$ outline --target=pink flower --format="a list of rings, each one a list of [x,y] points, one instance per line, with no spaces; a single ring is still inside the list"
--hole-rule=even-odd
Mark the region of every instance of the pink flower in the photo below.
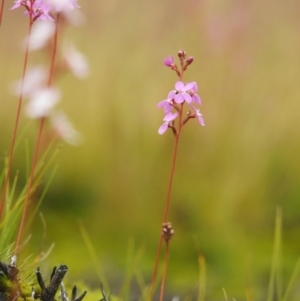
[[[168,129],[169,125],[169,123],[177,118],[178,114],[177,112],[174,113],[170,112],[168,113],[167,113],[163,119],[164,122],[160,127],[158,131],[158,132],[160,135],[164,134],[167,129]]]
[[[175,83],[175,92],[174,101],[179,104],[183,103],[185,100],[187,103],[191,103],[192,102],[192,98],[188,91],[195,87],[193,83],[187,83],[185,86],[183,82],[179,81]]]
[[[82,140],[81,134],[76,130],[74,128],[72,124],[69,120],[67,116],[62,112],[56,112],[50,116],[50,119],[51,123],[59,137],[61,138],[70,144],[75,145],[79,145]]]
[[[28,103],[27,104],[26,109],[26,113],[29,118],[40,118],[49,116],[55,105],[59,102],[60,98],[60,94],[58,90],[54,88],[45,88],[35,92],[30,98]]]
[[[164,100],[159,102],[157,106],[159,108],[164,108],[164,110],[166,114],[170,112],[171,112],[173,106],[173,102],[172,101],[175,95],[175,91],[173,90],[174,91],[170,91],[168,95],[167,99]]]
[[[191,106],[195,112],[193,115],[194,119],[196,117],[201,125],[204,126],[205,126],[204,120],[201,113],[200,114],[200,110],[191,105]]]
[[[15,9],[21,6],[21,5],[25,5],[25,1],[23,0],[16,0],[14,5],[13,6],[12,8],[11,6],[11,10]]]
[[[45,0],[50,7],[52,11],[56,12],[60,12],[72,9],[78,8],[80,7],[76,2],[76,0]]]
[[[169,55],[169,57],[164,59],[164,61],[163,61],[165,66],[170,67],[174,66],[174,61],[173,56]]]
[[[85,56],[80,52],[76,49],[74,45],[68,44],[67,46],[66,44],[63,50],[63,56],[66,64],[74,75],[81,79],[86,78],[89,74],[89,67]]]
[[[192,102],[194,102],[200,105],[201,105],[201,98],[195,93],[198,91],[198,87],[196,82],[192,82],[193,86],[194,87],[190,90],[190,94],[192,98]]]
[[[54,21],[52,17],[49,15],[50,7],[45,1],[47,0],[37,0],[33,1],[27,0],[16,0],[15,3],[11,9],[15,9],[21,6],[23,6],[26,8],[25,15],[30,15],[34,21],[38,19],[45,20],[49,20]]]

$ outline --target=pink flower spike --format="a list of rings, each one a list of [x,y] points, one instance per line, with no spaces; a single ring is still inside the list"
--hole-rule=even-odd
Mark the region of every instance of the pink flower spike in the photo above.
[[[169,123],[177,118],[178,114],[177,112],[173,113],[169,112],[168,115],[167,113],[163,119],[164,122],[160,127],[158,131],[159,134],[161,135],[165,133],[169,126]]]
[[[164,59],[164,65],[168,67],[170,67],[174,66],[174,61],[173,56],[169,55],[169,57]]]

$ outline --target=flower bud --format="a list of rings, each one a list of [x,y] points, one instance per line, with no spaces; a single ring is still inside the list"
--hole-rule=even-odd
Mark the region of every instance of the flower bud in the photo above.
[[[186,56],[186,51],[182,50],[179,50],[178,52],[178,56],[181,60],[185,58]]]
[[[186,61],[186,65],[190,65],[194,60],[194,58],[193,57],[189,57]]]

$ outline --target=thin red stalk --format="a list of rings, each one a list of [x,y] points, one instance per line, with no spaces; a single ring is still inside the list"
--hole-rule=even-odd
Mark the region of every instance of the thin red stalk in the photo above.
[[[3,14],[5,0],[2,0],[0,10],[0,25],[1,27]]]
[[[173,152],[173,156],[171,165],[171,169],[168,186],[165,206],[163,218],[163,223],[167,222],[167,217],[169,209],[171,193],[174,175],[177,156],[178,146],[182,125],[182,119],[183,105],[181,105],[179,115],[179,122],[178,131],[175,137],[175,142]],[[163,237],[164,236],[160,235],[157,253],[156,256],[155,264],[151,282],[150,291],[150,295],[151,297],[154,285],[154,284],[156,277],[159,259],[160,256]]]
[[[34,174],[37,162],[40,145],[44,125],[46,117],[44,115],[40,120],[40,124],[38,133],[37,140],[34,153],[33,160],[31,168],[25,201],[21,220],[20,224],[14,253],[16,254],[19,247],[22,234],[24,227],[26,216],[27,211],[30,197],[34,178]],[[56,24],[56,28],[55,32],[54,37],[53,49],[50,63],[49,74],[47,85],[49,87],[51,86],[53,75],[54,65],[56,53],[57,43],[58,32],[58,28],[59,14],[57,17]]]
[[[169,255],[169,244],[167,240],[166,242],[166,249],[165,253],[164,262],[162,278],[160,293],[159,301],[162,301],[163,299],[165,287],[166,276],[167,272],[168,261]]]
[[[56,25],[53,44],[53,49],[50,64],[50,68],[49,72],[48,83],[47,82],[48,87],[50,87],[52,83],[53,76],[54,70],[54,66],[56,54],[57,49],[58,31],[59,19],[59,15],[58,13],[56,21]]]
[[[32,25],[32,19],[30,18],[29,22],[29,26],[27,42],[26,45],[24,61],[22,75],[21,83],[21,87],[18,101],[18,105],[16,115],[14,128],[9,155],[8,164],[5,179],[4,185],[1,198],[0,207],[0,220],[2,217],[3,211],[6,195],[11,169],[12,166],[13,156],[15,145],[20,115],[23,99],[23,90],[26,72],[27,68],[29,49],[29,45],[31,33]],[[3,5],[4,0],[3,0],[2,5]]]

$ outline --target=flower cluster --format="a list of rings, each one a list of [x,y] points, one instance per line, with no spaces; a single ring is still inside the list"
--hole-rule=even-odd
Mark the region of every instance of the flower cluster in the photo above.
[[[182,113],[185,102],[192,110],[187,112],[187,116],[179,125],[180,129],[189,119],[193,118],[197,118],[200,124],[204,127],[204,120],[200,111],[195,105],[201,105],[201,97],[197,94],[198,90],[198,86],[196,82],[192,82],[184,84],[182,81],[182,77],[184,72],[190,64],[194,61],[193,57],[186,58],[186,53],[184,50],[180,50],[178,53],[181,69],[175,64],[174,59],[171,55],[167,58],[164,59],[164,65],[170,68],[175,71],[178,76],[180,80],[175,83],[175,89],[169,92],[167,99],[160,101],[157,106],[159,108],[163,108],[165,113],[163,120],[163,124],[159,128],[157,133],[161,134],[165,133],[168,128],[172,129],[174,134],[176,135],[177,131],[174,125],[175,120],[178,116],[182,117]],[[173,109],[175,112],[173,113]]]
[[[22,6],[26,9],[25,14],[31,16],[32,20],[34,21],[38,19],[43,20],[49,20],[54,21],[53,17],[51,16],[51,12],[54,13],[59,12],[63,12],[71,9],[78,8],[79,6],[76,2],[76,0],[16,0],[12,8],[10,9],[15,9],[20,7],[21,6]]]
[[[196,82],[190,82],[186,84],[180,80],[175,83],[175,89],[170,91],[166,99],[159,102],[157,106],[159,108],[163,108],[165,115],[163,119],[163,124],[159,127],[158,133],[161,134],[165,133],[168,128],[171,128],[176,135],[176,129],[174,126],[174,122],[177,117],[182,115],[183,105],[184,107],[185,102],[192,110],[187,112],[187,117],[179,125],[180,129],[190,118],[197,118],[200,124],[204,127],[204,120],[200,111],[195,105],[201,105],[201,99],[197,93],[198,91],[198,87]],[[193,61],[192,56],[185,60],[186,52],[181,50],[178,54],[180,60],[181,66],[181,71],[176,65],[172,56],[164,59],[164,65],[170,68],[176,72],[180,79],[181,79],[183,74],[189,64],[190,65]],[[176,112],[172,113],[173,109]]]
[[[34,21],[38,19],[45,20],[49,20],[53,21],[53,18],[49,15],[50,9],[50,8],[49,4],[42,0],[34,0],[36,1],[28,0],[16,0],[15,3],[11,9],[15,9],[20,7],[21,6],[25,7],[26,11],[25,10],[25,14],[31,16],[32,20]]]

